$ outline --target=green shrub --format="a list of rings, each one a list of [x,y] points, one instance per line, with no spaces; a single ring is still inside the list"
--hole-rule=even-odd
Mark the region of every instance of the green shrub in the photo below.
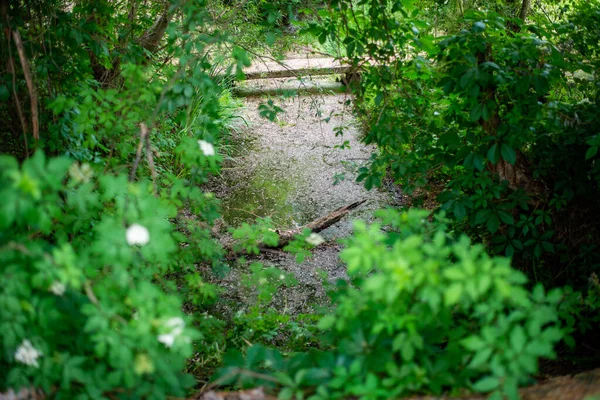
[[[385,3],[370,1],[359,3],[335,1],[328,19],[310,29],[322,40],[337,40],[346,50],[348,63],[362,66],[362,78],[355,88],[357,113],[367,126],[364,143],[378,145],[378,152],[358,176],[368,188],[380,185],[387,174],[409,194],[419,186],[435,193],[440,205],[462,230],[488,246],[489,251],[511,257],[532,276],[549,285],[569,284],[582,288],[592,272],[600,264],[598,226],[587,218],[597,213],[599,192],[598,81],[597,22],[600,3],[596,1],[578,5],[561,22],[530,25],[491,12],[471,11],[465,13],[464,29],[448,37],[435,38],[424,33],[430,31],[430,23],[418,19],[418,11],[407,2]],[[565,263],[579,266],[562,271]]]
[[[354,233],[340,255],[348,269],[350,283],[341,283],[332,297],[335,308],[320,320],[318,326],[323,331],[321,346],[329,352],[296,355],[284,361],[276,352],[258,348],[239,367],[250,368],[273,376],[283,388],[280,397],[289,398],[300,393],[311,399],[343,398],[354,396],[373,398],[390,398],[413,393],[429,392],[438,393],[466,388],[481,392],[494,392],[494,398],[518,398],[517,387],[527,383],[538,370],[538,358],[554,358],[554,346],[564,337],[563,324],[559,321],[557,307],[564,297],[558,288],[547,293],[539,283],[529,290],[526,276],[510,267],[510,259],[489,256],[482,245],[473,245],[465,235],[456,238],[446,233],[444,224],[428,224],[426,212],[412,210],[407,212],[388,210],[378,213],[386,226],[356,221]],[[241,383],[257,383],[231,365],[221,373],[223,377],[239,377]]]
[[[14,159],[3,156],[0,160],[0,195],[3,199],[0,209],[0,274],[4,286],[0,296],[0,328],[3,332],[0,342],[1,389],[33,386],[60,398],[99,398],[110,392],[121,392],[136,397],[164,398],[168,394],[185,395],[184,388],[194,382],[182,373],[186,358],[192,354],[192,341],[202,337],[183,313],[175,285],[160,278],[177,265],[171,261],[178,247],[169,219],[177,211],[164,200],[152,196],[149,183],[130,183],[125,176],[95,176],[92,171],[65,158],[47,159],[40,150],[19,167]]]

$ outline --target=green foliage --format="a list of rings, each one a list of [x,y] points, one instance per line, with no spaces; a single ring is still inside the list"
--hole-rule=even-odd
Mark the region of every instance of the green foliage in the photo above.
[[[349,281],[340,281],[331,292],[331,305],[317,314],[294,316],[278,303],[281,289],[298,284],[292,274],[254,262],[240,279],[248,305],[233,315],[215,319],[223,291],[210,274],[222,275],[230,268],[212,229],[220,216],[219,203],[203,186],[218,171],[223,157],[235,156],[236,103],[228,90],[251,60],[246,49],[264,41],[278,51],[276,39],[304,13],[300,1],[192,2],[70,3],[58,0],[16,2],[3,9],[0,24],[7,39],[0,54],[0,135],[1,155],[0,170],[0,390],[37,387],[53,398],[162,398],[185,395],[194,381],[187,371],[202,379],[224,362],[219,383],[261,384],[279,389],[281,398],[389,398],[409,393],[458,391],[462,388],[515,398],[517,388],[536,374],[539,357],[551,358],[560,339],[572,346],[598,327],[598,277],[591,271],[599,264],[596,216],[600,165],[598,67],[599,1],[549,8],[552,23],[535,14],[531,26],[515,18],[516,7],[500,1],[489,2],[489,12],[460,9],[447,23],[449,37],[433,38],[431,23],[417,19],[453,7],[476,7],[477,1],[433,3],[334,0],[307,29],[328,49],[339,45],[362,78],[355,82],[357,112],[369,128],[363,140],[379,149],[359,175],[368,187],[378,186],[388,172],[406,190],[442,181],[441,207],[453,220],[429,223],[427,213],[387,211],[379,213],[382,223],[369,226],[359,221],[341,256],[348,268]],[[230,253],[258,254],[261,246],[277,246],[280,237],[268,217],[230,230],[234,241]],[[305,230],[285,247],[301,263],[323,239]],[[506,254],[535,280],[572,286],[548,291],[510,266],[510,260],[489,253]],[[270,100],[258,112],[272,122],[282,110]],[[222,358],[232,346],[246,350]],[[457,229],[486,244],[474,244]],[[252,343],[275,345],[280,350],[270,350]]]
[[[323,239],[313,233],[311,237],[311,232],[309,228],[304,228],[300,234],[295,235],[294,239],[287,245],[282,249],[296,256],[296,262],[300,264],[307,258],[311,255],[310,249],[314,247],[319,244],[321,244],[317,242]],[[316,237],[318,241],[316,242],[310,239]],[[314,243],[308,243],[312,241]]]
[[[553,348],[564,336],[563,324],[559,321],[558,305],[564,297],[558,288],[547,293],[539,283],[531,291],[526,288],[527,279],[522,273],[511,268],[509,259],[488,256],[481,245],[473,245],[465,235],[455,238],[447,234],[443,223],[431,224],[425,220],[427,214],[421,211],[400,212],[388,210],[379,214],[387,226],[384,231],[379,223],[369,226],[362,222],[356,222],[355,231],[340,256],[347,266],[351,284],[342,284],[333,294],[334,310],[320,319],[318,326],[323,333],[320,345],[332,350],[323,353],[301,354],[282,361],[281,356],[263,349],[254,351],[262,356],[250,359],[250,350],[245,362],[245,368],[271,374],[282,388],[281,396],[308,397],[312,399],[358,397],[387,398],[425,391],[439,393],[452,388],[467,387],[480,392],[494,392],[494,398],[518,398],[517,387],[528,382],[529,377],[537,372],[539,357],[551,358],[555,356]],[[242,371],[234,375],[231,365],[222,372],[222,376],[239,377],[241,381],[255,383]]]
[[[192,341],[201,339],[200,333],[181,312],[181,303],[174,285],[159,278],[177,266],[171,260],[177,248],[176,236],[166,218],[174,216],[175,209],[165,200],[152,196],[148,183],[128,183],[125,177],[108,175],[82,177],[77,170],[78,166],[65,158],[48,159],[39,151],[19,167],[13,158],[1,157],[0,185],[3,202],[1,209],[0,260],[2,267],[3,292],[0,296],[2,337],[0,361],[3,385],[16,388],[31,385],[67,397],[78,395],[95,399],[117,389],[136,397],[164,398],[169,393],[185,393],[183,389],[192,382],[182,374],[185,359],[191,355]],[[39,360],[19,361],[16,356],[27,339],[40,353]],[[136,223],[150,236],[132,237],[131,229]]]
[[[26,60],[31,66],[39,103],[39,141],[32,142],[28,123],[24,125],[15,109],[15,96],[28,96],[18,58],[13,71],[1,71],[0,83],[13,98],[1,104],[3,141],[16,128],[27,140],[27,148],[9,150],[25,161],[20,164],[12,157],[2,156],[0,163],[0,277],[3,281],[0,349],[0,393],[10,388],[35,387],[57,398],[161,398],[185,395],[194,381],[185,371],[186,360],[193,355],[204,357],[223,341],[222,322],[203,312],[216,301],[219,290],[196,265],[223,270],[223,248],[211,235],[212,224],[220,215],[215,197],[199,188],[219,168],[221,143],[233,117],[223,106],[226,95],[215,81],[216,66],[206,57],[226,40],[219,32],[194,32],[194,27],[208,20],[203,2],[180,4],[146,3],[133,10],[104,2],[74,6],[58,1],[41,2],[33,20],[22,20],[27,3],[11,5],[2,29],[19,30],[26,44]],[[152,31],[153,21],[176,11],[179,16],[166,26],[163,48],[142,41]],[[246,53],[237,48],[230,70],[248,64]],[[0,49],[2,56],[17,55],[16,42]],[[34,113],[24,108],[24,119],[30,121]],[[183,309],[196,311],[191,317],[184,314]]]
[[[494,252],[512,257],[531,272],[540,265],[548,266],[540,279],[550,283],[567,260],[585,259],[581,268],[562,274],[562,281],[580,286],[600,260],[587,249],[598,248],[596,224],[589,224],[584,233],[564,223],[583,207],[585,215],[598,212],[594,200],[598,195],[598,84],[593,72],[597,62],[597,17],[600,4],[596,1],[578,6],[561,22],[529,25],[493,12],[465,11],[464,30],[438,39],[426,34],[430,24],[416,18],[418,11],[408,3],[396,2],[382,5],[375,1],[362,2],[358,6],[348,1],[337,1],[323,25],[310,28],[320,38],[338,38],[346,50],[348,62],[362,67],[362,78],[356,90],[358,113],[368,126],[364,142],[378,144],[379,152],[358,176],[368,188],[379,186],[388,172],[407,193],[432,182],[444,188],[438,197],[441,207],[469,234],[487,243]]]
[[[259,246],[263,244],[267,246],[277,246],[279,239],[279,237],[272,224],[271,218],[258,218],[255,224],[251,225],[247,223],[242,224],[242,226],[231,230],[233,239],[237,240],[234,246],[234,250],[240,251],[244,251],[249,254],[259,254],[260,251]]]

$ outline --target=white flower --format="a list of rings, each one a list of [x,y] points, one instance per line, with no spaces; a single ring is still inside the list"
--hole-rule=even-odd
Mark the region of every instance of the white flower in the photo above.
[[[324,238],[318,234],[316,233],[311,233],[305,240],[307,241],[306,242],[314,246],[318,246],[323,243],[325,242]]]
[[[198,142],[200,149],[206,157],[207,156],[214,156],[215,152],[214,148],[212,144],[203,140],[198,140]]]
[[[280,280],[284,280],[285,278],[286,277],[282,274],[280,274],[279,278]]]
[[[433,114],[436,116],[439,116],[441,114],[437,111],[436,110]]]
[[[172,334],[160,334],[162,335],[158,335],[158,341],[162,343],[166,346],[170,348],[174,344],[175,338],[176,336]]]
[[[150,238],[148,229],[141,225],[137,224],[133,224],[126,230],[126,240],[128,244],[132,246],[135,245],[144,245],[148,243]]]
[[[185,322],[182,318],[178,317],[173,317],[168,320],[166,324],[167,327],[172,328],[172,333],[176,336],[180,335],[182,333],[185,326]]]
[[[81,182],[85,183],[89,181],[93,176],[93,172],[89,164],[85,163],[80,165],[79,163],[73,163],[69,170],[69,174],[71,178],[77,183],[81,183]]]
[[[42,352],[34,348],[29,340],[25,339],[17,349],[15,353],[15,360],[21,363],[26,365],[31,366],[38,368],[39,366],[37,359],[42,356]]]
[[[158,335],[158,341],[166,345],[165,346],[170,348],[174,343],[176,338],[182,334],[185,326],[185,322],[182,318],[178,317],[173,317],[168,320],[165,324],[166,327],[170,329],[170,333],[162,334]]]
[[[66,285],[58,281],[54,281],[50,287],[49,290],[51,292],[55,295],[58,296],[62,296],[66,290]]]

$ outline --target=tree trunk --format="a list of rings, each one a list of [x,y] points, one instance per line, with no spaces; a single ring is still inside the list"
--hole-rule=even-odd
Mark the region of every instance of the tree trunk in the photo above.
[[[156,19],[153,25],[144,32],[139,38],[135,40],[139,45],[152,54],[157,51],[164,36],[167,28],[174,14],[174,10],[170,8],[170,1],[164,1],[162,11]],[[114,86],[117,79],[120,75],[120,71],[121,57],[117,57],[113,59],[109,69],[102,65],[94,54],[90,52],[92,66],[94,78],[101,83],[103,87],[107,87]],[[134,2],[128,16],[131,22],[134,17],[133,13],[136,9]]]
[[[523,0],[521,8],[519,15],[519,18],[523,20],[524,22],[527,17],[530,7],[531,0]]]

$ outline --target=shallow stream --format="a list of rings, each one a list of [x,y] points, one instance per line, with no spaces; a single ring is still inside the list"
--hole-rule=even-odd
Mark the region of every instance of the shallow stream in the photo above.
[[[221,200],[225,222],[230,226],[238,226],[244,222],[252,222],[258,217],[270,217],[277,228],[283,229],[301,226],[342,206],[361,200],[368,201],[336,224],[321,233],[327,242],[313,250],[313,256],[300,264],[295,263],[294,256],[283,252],[275,254],[262,254],[256,258],[266,265],[275,266],[295,275],[300,285],[285,289],[275,301],[292,314],[310,312],[315,302],[323,301],[325,295],[318,269],[327,272],[330,281],[345,277],[345,269],[338,256],[341,246],[337,239],[351,235],[352,219],[361,218],[370,220],[374,210],[384,207],[391,202],[389,193],[377,190],[367,191],[362,184],[356,182],[357,167],[365,164],[375,149],[359,142],[360,128],[352,115],[350,96],[338,91],[325,90],[320,94],[311,93],[302,95],[270,97],[274,104],[285,110],[272,122],[260,115],[259,106],[268,101],[268,96],[245,97],[244,125],[238,134],[244,139],[237,156],[225,163],[222,176],[214,192]],[[272,93],[273,86],[289,84],[289,80],[273,80],[265,82],[251,81],[259,87],[266,87],[268,93]],[[234,271],[223,283],[231,288],[232,295],[239,287],[239,278]]]

